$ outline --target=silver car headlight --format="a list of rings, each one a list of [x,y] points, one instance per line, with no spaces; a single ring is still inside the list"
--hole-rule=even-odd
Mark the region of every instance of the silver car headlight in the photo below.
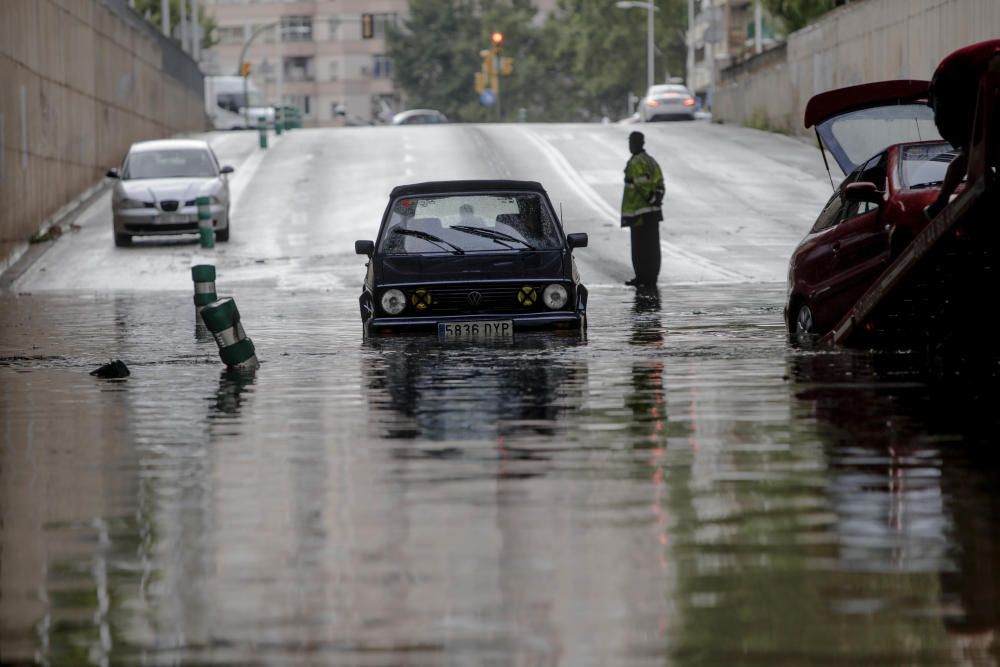
[[[391,315],[397,315],[405,309],[406,303],[406,299],[404,294],[401,290],[395,289],[389,289],[382,294],[380,302],[383,311]]]
[[[565,306],[568,300],[568,293],[565,287],[560,284],[550,284],[543,290],[543,300],[546,306],[550,309],[559,309]]]
[[[118,202],[118,209],[138,209],[147,207],[147,203],[142,201],[137,200],[128,198],[124,198]]]

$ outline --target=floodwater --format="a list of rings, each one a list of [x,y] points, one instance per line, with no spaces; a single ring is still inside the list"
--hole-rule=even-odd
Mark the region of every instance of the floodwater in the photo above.
[[[251,287],[240,291],[236,300],[263,365],[254,377],[224,372],[211,337],[197,327],[189,293],[0,295],[0,652],[3,661],[53,664],[638,665],[1000,665],[1000,508],[996,392],[959,374],[917,373],[910,354],[818,351],[789,346],[782,326],[782,285],[695,285],[644,293],[610,286],[592,288],[588,337],[537,334],[490,345],[446,344],[422,337],[362,343],[353,291],[290,293]],[[125,381],[98,380],[87,373],[112,358],[123,359],[133,372]]]

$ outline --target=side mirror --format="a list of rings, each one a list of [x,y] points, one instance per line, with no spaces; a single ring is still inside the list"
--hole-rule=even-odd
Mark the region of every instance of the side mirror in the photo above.
[[[572,233],[567,235],[567,242],[570,248],[584,248],[588,246],[589,238],[587,233]]]
[[[371,257],[374,252],[374,242],[370,240],[357,240],[355,243],[355,250],[356,254]]]
[[[106,177],[115,179],[119,179],[120,175],[117,169],[111,168],[113,169],[109,169],[106,173]]]
[[[883,203],[884,193],[878,190],[876,185],[871,182],[858,182],[850,184],[845,188],[844,197],[847,201],[854,202],[866,202],[876,204]]]
[[[229,174],[234,173],[235,169],[231,166],[230,165],[226,165],[221,168],[220,173],[223,174]]]

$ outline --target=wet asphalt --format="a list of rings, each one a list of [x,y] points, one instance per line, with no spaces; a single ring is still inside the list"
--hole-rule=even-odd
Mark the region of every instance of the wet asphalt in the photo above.
[[[0,648],[4,661],[61,664],[641,665],[998,664],[994,635],[1000,627],[1000,525],[997,520],[996,391],[990,374],[943,368],[913,352],[827,351],[790,344],[782,320],[784,263],[830,190],[815,150],[786,138],[696,122],[650,127],[651,152],[663,162],[677,205],[664,224],[664,269],[658,289],[638,291],[619,285],[629,275],[627,243],[612,218],[628,126],[465,126],[292,132],[261,153],[248,133],[212,135],[221,158],[236,164],[233,241],[209,253],[188,240],[113,248],[105,198],[80,215],[81,229],[58,240],[0,296]],[[592,291],[587,336],[534,333],[496,344],[448,344],[421,336],[362,342],[356,299],[364,263],[350,252],[355,238],[372,238],[391,184],[460,176],[539,178],[560,204],[567,230],[590,232],[592,247],[578,252],[581,273]],[[196,322],[188,268],[206,259],[219,266],[218,293],[234,296],[263,365],[253,377],[225,372],[211,336]],[[125,380],[100,380],[88,372],[118,358],[132,371]]]

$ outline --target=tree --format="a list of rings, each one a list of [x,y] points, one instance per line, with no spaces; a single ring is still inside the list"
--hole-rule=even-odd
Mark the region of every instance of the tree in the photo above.
[[[646,12],[640,9],[617,9],[611,0],[561,0],[559,7],[542,26],[535,20],[537,11],[530,0],[411,0],[409,16],[398,29],[390,29],[386,48],[396,70],[395,84],[406,94],[411,106],[436,108],[456,120],[472,121],[498,118],[497,110],[480,105],[473,81],[482,64],[480,51],[489,47],[492,32],[502,32],[504,55],[515,58],[514,75],[500,79],[502,119],[516,119],[519,109],[525,109],[530,120],[588,120],[606,115],[618,117],[632,112],[625,108],[628,93],[642,94],[646,86]],[[656,0],[656,81],[664,82],[666,74],[682,75],[686,59],[685,31],[687,26],[686,0]]]
[[[763,0],[765,8],[782,24],[786,35],[807,25],[823,14],[831,10],[838,5],[845,4],[844,0]]]
[[[199,21],[201,28],[201,49],[211,48],[218,41],[215,32],[217,25],[213,17],[205,13],[203,5],[199,4]],[[134,10],[145,17],[154,25],[158,27],[161,25],[161,0],[136,0]],[[180,20],[180,0],[170,0],[170,28],[171,36],[175,33]]]

